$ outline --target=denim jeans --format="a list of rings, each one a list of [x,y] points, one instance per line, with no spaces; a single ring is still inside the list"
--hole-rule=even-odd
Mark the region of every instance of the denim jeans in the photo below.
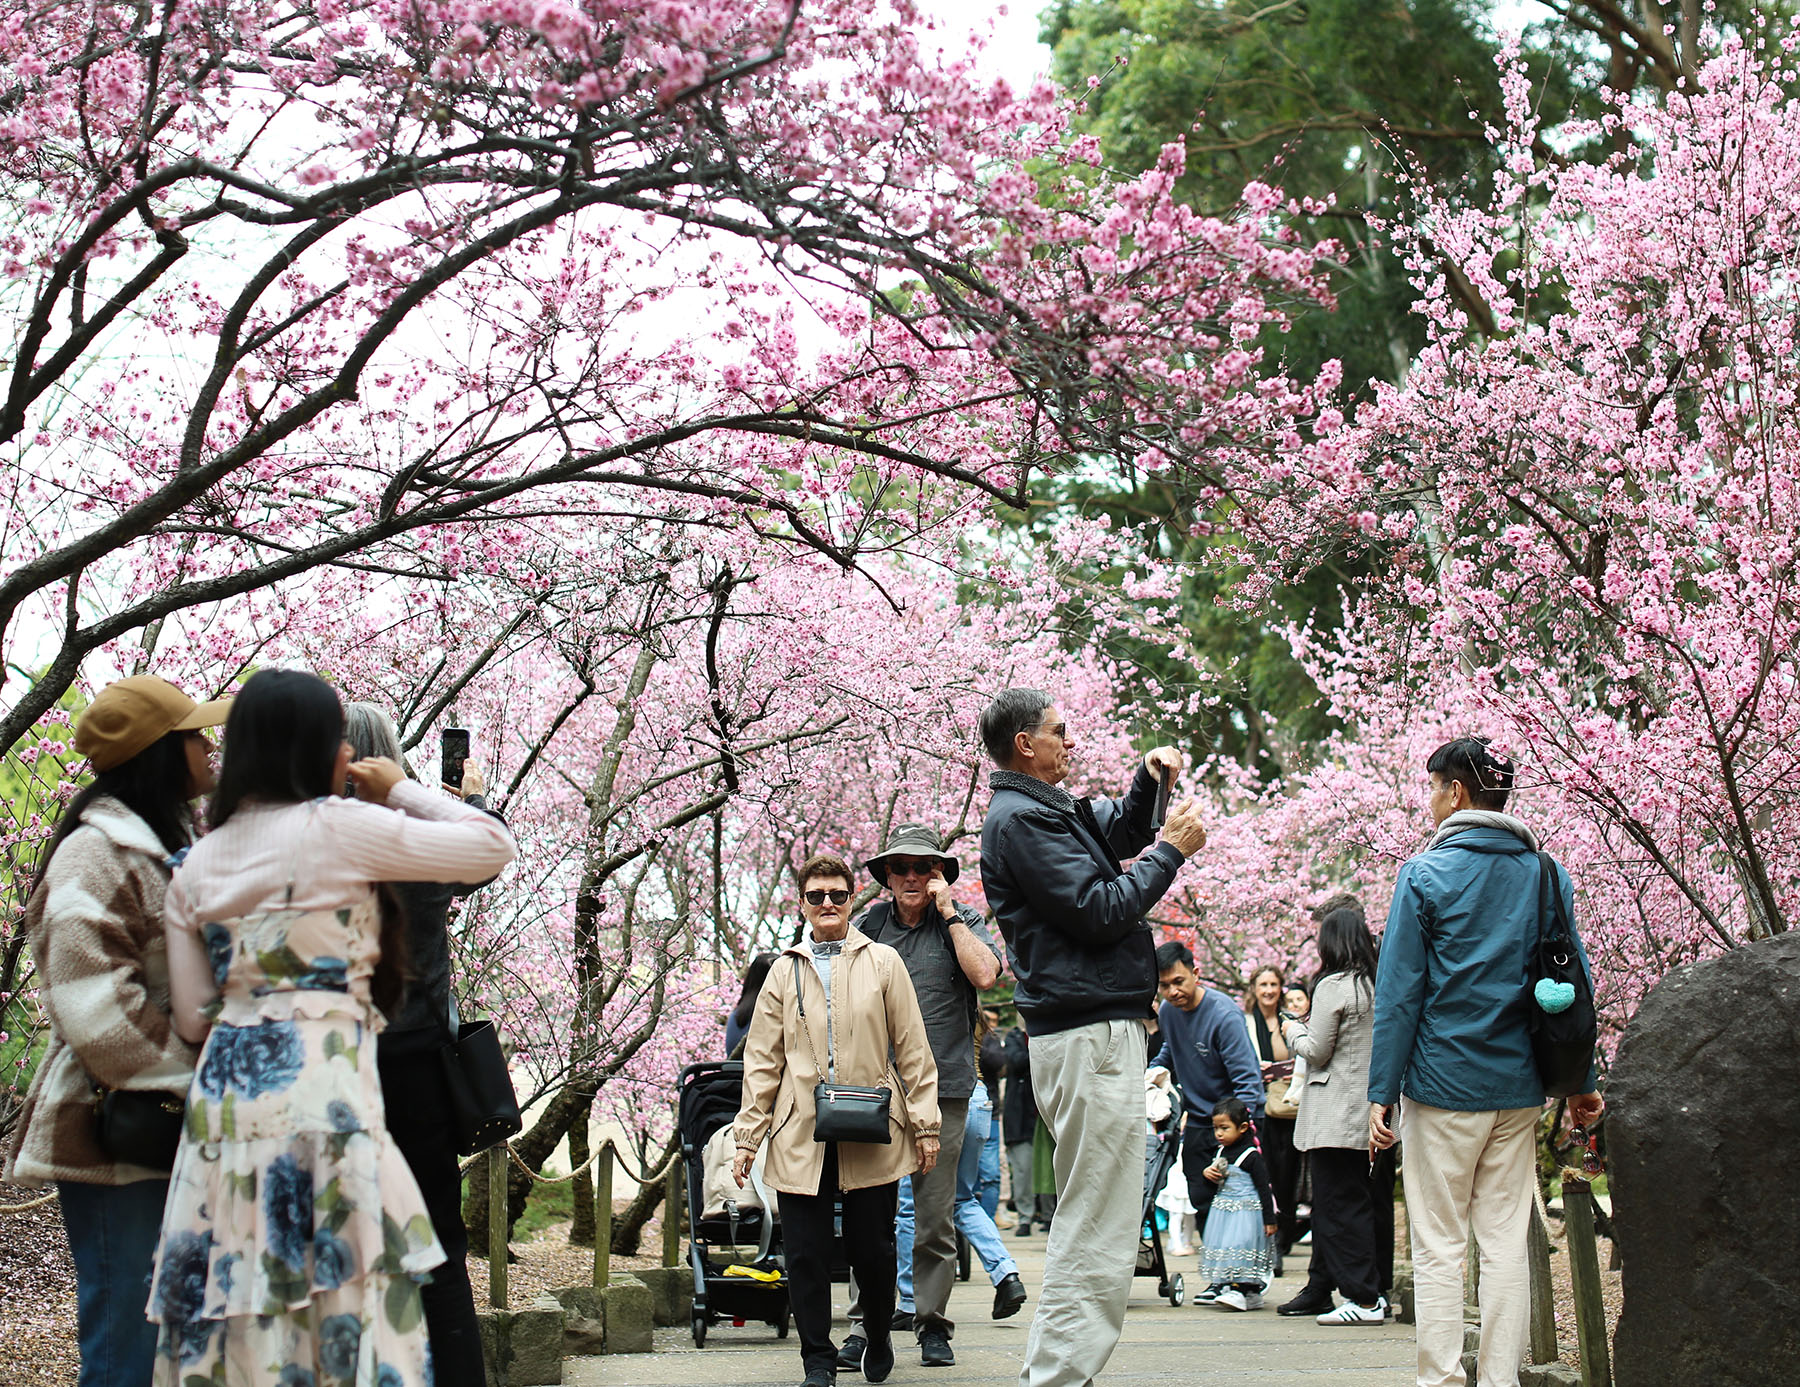
[[[979,1179],[976,1184],[977,1199],[990,1219],[994,1218],[999,1208],[1001,1178],[1001,1123],[998,1113],[991,1113],[988,1136],[980,1145]]]
[[[1006,1249],[984,1198],[990,1155],[992,1159],[994,1208],[998,1199],[998,1128],[984,1086],[978,1082],[970,1099],[966,1133],[959,1162],[954,1222],[988,1273],[991,1283],[997,1285],[1005,1276],[1016,1273],[1018,1267]]]
[[[915,1311],[913,1276],[913,1251],[915,1224],[912,1182],[910,1176],[899,1180],[896,1222],[897,1288],[896,1308],[909,1314]]]
[[[146,1319],[153,1256],[158,1241],[169,1181],[149,1180],[122,1185],[102,1185],[68,1181],[58,1183],[60,1205],[76,1271],[78,1334],[81,1363],[78,1387],[150,1387],[158,1328]]]

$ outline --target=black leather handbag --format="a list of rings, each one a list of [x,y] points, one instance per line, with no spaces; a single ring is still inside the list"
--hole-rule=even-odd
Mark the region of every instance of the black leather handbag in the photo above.
[[[815,1084],[815,1142],[892,1143],[890,1123],[891,1091],[885,1087],[847,1085],[835,1083],[835,1045],[828,1001],[828,1052],[827,1081]],[[802,1029],[816,1066],[820,1068],[806,1022],[802,990],[801,960],[796,957],[794,961],[796,998]]]
[[[1538,936],[1527,966],[1529,1028],[1536,1067],[1548,1098],[1564,1098],[1585,1092],[1597,1045],[1597,1014],[1590,980],[1578,949],[1550,856],[1540,852],[1540,887]]]
[[[451,1115],[459,1153],[468,1156],[503,1142],[522,1131],[522,1116],[496,1028],[490,1019],[460,1022],[455,1038],[447,1041],[440,1053],[450,1097]]]
[[[108,1089],[96,1084],[97,1101],[95,1111],[97,1141],[104,1153],[115,1162],[157,1170],[172,1170],[185,1122],[185,1100],[181,1095],[159,1090],[128,1090]]]

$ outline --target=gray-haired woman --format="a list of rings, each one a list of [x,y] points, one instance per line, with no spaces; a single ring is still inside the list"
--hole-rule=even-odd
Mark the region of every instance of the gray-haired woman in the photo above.
[[[449,1038],[451,985],[448,920],[451,902],[480,888],[474,885],[417,882],[397,884],[394,889],[406,918],[409,970],[405,999],[378,1039],[377,1055],[389,1130],[414,1173],[448,1260],[422,1289],[436,1387],[482,1387],[484,1380],[478,1323],[466,1267],[468,1237],[461,1213],[461,1182],[449,1097],[438,1052]],[[375,704],[346,704],[346,736],[357,758],[386,757],[402,764],[417,779],[404,757],[392,718]],[[460,787],[447,787],[474,807],[486,810],[484,778],[470,761]]]

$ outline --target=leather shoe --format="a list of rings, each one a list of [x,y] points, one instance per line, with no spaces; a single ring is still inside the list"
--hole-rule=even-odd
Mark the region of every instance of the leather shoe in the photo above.
[[[914,1313],[902,1310],[896,1310],[893,1314],[890,1321],[890,1329],[894,1331],[910,1331],[914,1329]]]
[[[1017,1272],[1006,1275],[995,1287],[995,1294],[991,1317],[996,1320],[1007,1318],[1017,1313],[1027,1300],[1027,1292]]]
[[[929,1326],[919,1333],[922,1366],[954,1366],[955,1359],[948,1337],[942,1329],[935,1326]]]
[[[851,1334],[845,1339],[838,1352],[837,1365],[840,1369],[855,1370],[863,1365],[867,1344],[865,1337],[860,1334]]]
[[[864,1378],[871,1383],[879,1383],[886,1380],[895,1364],[895,1353],[891,1334],[869,1341],[862,1354],[861,1363]]]
[[[1328,1295],[1322,1297],[1312,1294],[1304,1288],[1298,1295],[1277,1307],[1278,1315],[1291,1317],[1316,1315],[1334,1308],[1332,1298]]]

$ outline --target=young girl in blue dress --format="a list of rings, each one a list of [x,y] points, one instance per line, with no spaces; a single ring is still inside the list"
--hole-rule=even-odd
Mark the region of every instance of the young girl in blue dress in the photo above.
[[[1203,1175],[1216,1188],[1202,1233],[1201,1273],[1209,1287],[1197,1300],[1236,1312],[1262,1308],[1263,1292],[1274,1277],[1273,1237],[1277,1230],[1268,1168],[1251,1130],[1249,1109],[1240,1099],[1227,1098],[1214,1105],[1212,1123],[1218,1150]]]

